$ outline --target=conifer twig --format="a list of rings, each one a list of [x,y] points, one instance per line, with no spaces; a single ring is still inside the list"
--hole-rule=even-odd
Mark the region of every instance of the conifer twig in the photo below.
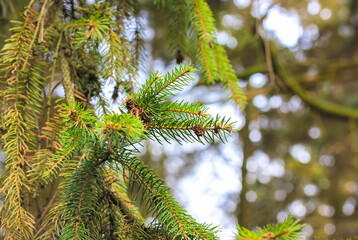
[[[204,62],[206,70],[208,74],[208,78],[211,79],[213,78],[211,72],[208,62],[205,51],[203,47],[203,43],[204,44],[198,37],[198,41],[200,48],[201,52]]]
[[[142,95],[141,99],[142,101],[144,97],[150,88],[155,82],[157,79],[158,81],[158,76],[155,76],[155,77],[151,83],[150,81],[150,83],[147,87]]]
[[[184,239],[188,239],[188,237],[184,230],[184,229],[177,216],[175,212],[172,208],[170,204],[166,198],[164,197],[162,193],[151,188],[147,182],[143,178],[132,166],[125,161],[121,160],[123,159],[116,158],[116,160],[120,162],[133,172],[132,173],[136,175],[136,176],[144,185],[153,195],[158,194],[165,202],[167,206],[170,210],[172,214],[182,233],[182,235],[186,238]]]
[[[204,35],[208,42],[211,47],[213,47],[213,44],[209,34],[208,33],[206,29],[205,23],[204,23],[201,11],[200,12],[200,8],[198,0],[195,0],[195,4],[198,16],[199,16],[200,21],[203,31]]]
[[[155,129],[160,129],[177,130],[195,130],[196,127],[194,126],[190,126],[186,127],[182,126],[162,126],[154,125],[150,125],[146,128]],[[230,133],[232,132],[232,127],[223,127],[219,126],[213,127],[208,127],[202,126],[206,129],[204,130],[211,130],[216,131],[216,132],[220,130],[224,130]]]
[[[61,164],[64,159],[66,159],[67,156],[77,147],[78,147],[78,145],[74,145],[74,146],[61,156],[60,159],[58,159],[50,169],[45,172],[45,174],[48,173],[46,174],[51,174],[54,170],[56,168],[60,165],[58,164]]]
[[[206,117],[208,115],[201,112],[203,111],[196,112],[193,112],[188,110],[172,109],[168,109],[167,111],[172,112],[189,113],[187,114],[197,115],[202,117]]]
[[[45,14],[46,16],[48,0],[45,0],[43,4],[40,12],[39,19],[34,32],[33,37],[29,46],[28,49],[31,50],[32,48],[38,33],[41,25],[44,20]],[[30,55],[26,55],[23,66],[22,67],[21,71],[23,71],[27,65],[28,59]]]
[[[154,93],[153,97],[157,95],[163,90],[178,79],[179,78],[183,76],[192,70],[192,68],[190,67],[188,68],[183,72],[174,78],[161,88],[159,90],[158,89],[156,93]]]
[[[237,95],[235,87],[233,85],[232,80],[227,76],[229,75],[225,74],[225,78],[226,78],[229,89],[231,90],[232,96],[236,103],[241,107],[245,106],[244,105],[243,100],[242,102],[242,98],[241,98]]]

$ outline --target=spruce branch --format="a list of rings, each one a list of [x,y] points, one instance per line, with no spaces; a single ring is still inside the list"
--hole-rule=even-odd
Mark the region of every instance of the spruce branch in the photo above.
[[[201,111],[197,112],[194,112],[189,110],[173,109],[169,109],[166,111],[177,113],[185,113],[189,114],[196,115],[203,117],[206,117],[207,115],[202,113]]]
[[[132,201],[128,198],[127,194],[127,187],[123,181],[122,177],[113,179],[113,176],[110,176],[106,181],[110,186],[104,188],[104,200],[106,198],[112,209],[109,216],[113,219],[113,224],[111,227],[112,234],[113,234],[122,239],[130,238],[137,239],[150,239],[154,240],[161,239],[168,239],[164,232],[159,229],[160,228],[146,226],[145,221],[141,216],[137,208],[134,206]],[[113,213],[118,215],[111,216]],[[112,181],[116,181],[112,183]]]
[[[242,240],[272,240],[276,239],[289,240],[293,240],[298,239],[304,235],[305,233],[299,231],[305,226],[300,224],[300,220],[293,220],[291,216],[288,216],[282,223],[278,223],[274,225],[268,225],[262,228],[257,227],[255,231],[249,230],[243,227],[238,226],[238,234],[235,239]]]
[[[135,30],[135,36],[131,43],[134,47],[134,49],[133,53],[134,57],[132,59],[135,69],[139,69],[139,64],[143,63],[145,59],[144,48],[143,29],[143,25],[142,20],[140,16],[140,12],[138,8],[134,7],[133,14],[134,12],[135,18],[135,25],[136,23]]]
[[[201,39],[198,39],[199,49],[197,56],[198,56],[199,61],[203,67],[204,66],[205,66],[204,71],[205,69],[205,74],[207,74],[207,77],[210,83],[211,82],[213,81],[216,74],[215,70],[217,69],[213,66],[215,66],[215,62],[213,60],[216,58],[213,58],[213,53],[211,50],[210,46],[206,45]]]
[[[34,227],[34,218],[28,211],[28,207],[24,203],[23,196],[31,191],[28,176],[28,170],[32,163],[32,153],[36,148],[36,142],[37,120],[41,110],[42,94],[44,83],[42,75],[45,65],[41,57],[34,54],[40,49],[36,46],[31,46],[30,40],[34,38],[32,24],[35,20],[37,15],[30,11],[26,11],[24,18],[24,22],[17,22],[18,26],[11,30],[13,34],[11,39],[7,40],[1,52],[0,60],[2,67],[2,94],[4,97],[1,104],[6,110],[3,114],[3,126],[7,129],[6,133],[2,136],[3,146],[7,156],[5,163],[5,171],[9,173],[4,180],[3,191],[5,192],[4,205],[1,212],[4,216],[1,225],[5,230],[8,238],[27,239],[31,239]]]
[[[65,223],[64,227],[61,232],[60,239],[94,239],[98,238],[98,233],[96,228],[97,224],[95,223],[96,219],[96,213],[98,214],[100,207],[100,203],[99,201],[103,187],[103,178],[104,170],[99,166],[107,160],[107,156],[104,156],[99,159],[89,159],[83,162],[75,172],[65,181],[63,194],[64,210],[63,216]]]
[[[163,76],[162,76],[157,73],[152,74],[151,76],[144,86],[135,94],[134,99],[139,105],[141,107],[150,105],[154,99],[158,99],[165,100],[169,95],[173,95],[173,91],[177,90],[178,91],[182,90],[183,86],[188,85],[193,79],[191,73],[196,71],[191,64],[185,64],[183,65],[181,64],[177,67],[176,67],[170,72]]]
[[[184,86],[189,84],[189,82],[193,80],[191,73],[197,71],[189,64],[179,65],[179,67],[175,67],[172,71],[163,76],[158,74],[158,72],[154,73],[150,77],[138,92],[123,102],[130,113],[140,117],[144,122],[146,124],[150,123],[152,117],[156,118],[161,117],[163,111],[162,110],[168,103],[168,96],[174,95],[173,91],[180,91]]]
[[[181,143],[182,141],[187,142],[199,142],[203,143],[200,137],[202,137],[209,143],[214,142],[216,137],[220,139],[223,142],[225,142],[226,136],[233,131],[233,123],[230,122],[230,119],[222,118],[218,116],[214,117],[203,116],[197,115],[191,115],[184,118],[174,118],[169,115],[169,116],[163,119],[153,119],[148,127],[148,137],[158,139],[158,137],[162,137],[164,140],[169,142],[169,138]]]
[[[156,81],[157,81],[159,77],[158,76],[158,72],[151,74],[149,80],[150,81],[147,81],[146,85],[143,90],[144,90],[142,94],[141,92],[141,96],[140,100],[143,101],[143,99],[146,95],[146,94],[151,87],[155,82]]]
[[[112,24],[114,24],[111,14],[105,14],[101,13],[101,10],[95,10],[90,13],[87,19],[83,18],[79,20],[73,21],[67,24],[64,29],[68,29],[75,33],[73,40],[75,50],[76,49],[80,49],[86,45],[92,46],[91,40],[95,43],[101,43],[105,39],[106,33],[108,33],[110,29]]]
[[[6,212],[2,217],[1,221],[2,229],[7,230],[6,235],[7,237],[15,239],[31,239],[33,234],[34,226],[34,217],[27,211],[26,211],[22,205],[23,204],[22,197],[24,193],[24,188],[29,190],[29,188],[26,184],[27,181],[25,173],[20,166],[13,166],[9,175],[3,182],[3,191],[5,195],[4,204],[1,209],[1,210]]]
[[[12,37],[7,41],[0,54],[1,73],[1,106],[3,110],[1,127],[6,130],[2,138],[3,148],[6,152],[5,173],[1,177],[1,193],[4,204],[1,210],[1,226],[4,230],[7,238],[20,239],[141,239],[216,239],[217,229],[207,224],[199,224],[177,203],[162,180],[135,157],[136,145],[147,137],[164,140],[211,142],[218,138],[223,141],[232,130],[232,124],[228,119],[209,115],[205,106],[178,101],[174,103],[170,98],[193,80],[192,74],[195,70],[191,64],[180,65],[167,74],[153,73],[137,93],[127,89],[130,93],[124,103],[127,109],[120,114],[112,113],[103,92],[103,86],[107,80],[115,84],[114,100],[118,97],[122,87],[132,88],[132,81],[139,69],[140,57],[142,53],[142,30],[139,9],[134,1],[110,2],[101,1],[91,4],[84,1],[64,3],[46,0],[40,1],[32,0],[24,13],[24,22],[16,22],[18,26],[12,29]],[[177,55],[177,61],[182,63],[184,56],[189,55],[188,42],[193,27],[198,29],[194,43],[202,42],[202,48],[196,48],[197,52],[203,52],[198,61],[204,66],[203,55],[211,78],[217,78],[219,74],[218,62],[221,56],[216,49],[215,31],[212,27],[210,10],[204,1],[170,0],[168,6],[179,21],[173,20],[170,24],[181,29],[171,36],[177,41],[174,51]],[[147,226],[128,197],[128,193],[134,193],[142,206],[146,204],[156,221]],[[59,109],[52,109],[53,99],[52,92],[62,82],[68,102]],[[104,116],[100,118],[94,115],[91,100],[98,101],[93,108],[102,107]],[[107,180],[108,172],[113,170],[118,180]],[[194,15],[199,24],[190,22]],[[128,185],[128,189],[123,188],[123,178]],[[41,10],[38,14],[31,6],[35,6]],[[80,105],[77,99],[87,103]]]
[[[208,5],[205,1],[201,0],[194,0],[195,8],[194,22],[196,26],[196,28],[199,33],[199,37],[200,37],[205,41],[209,43],[210,47],[214,47],[213,39],[216,39],[214,38],[215,28],[215,22],[210,9]]]
[[[110,30],[107,35],[108,36],[106,40],[108,45],[104,48],[101,54],[103,56],[102,61],[103,61],[102,65],[101,74],[102,75],[104,79],[109,79],[112,81],[118,82],[121,75],[124,70],[122,64],[125,58],[123,55],[123,46],[122,42],[120,38],[116,32],[112,30]]]
[[[141,226],[141,227],[145,227],[145,221],[143,217],[141,215],[138,208],[134,206],[134,202],[128,197],[128,191],[126,183],[124,181],[123,176],[118,176],[121,178],[117,179],[116,177],[115,182],[110,181],[109,183],[107,178],[106,181],[108,185],[107,189],[105,186],[104,194],[108,193],[108,194],[111,199],[112,203],[119,207],[124,216],[129,217],[128,221],[130,221],[130,224],[137,224]],[[119,175],[117,172],[114,174]]]
[[[228,90],[229,89],[232,96],[232,98],[235,102],[237,104],[242,108],[244,108],[246,101],[246,97],[243,92],[240,86],[237,82],[237,79],[235,78],[229,77],[228,75],[224,75],[227,81]]]
[[[119,115],[115,114],[110,114],[112,115],[107,115],[103,117],[103,121],[99,122],[97,127],[100,132],[100,139],[106,139],[109,145],[111,142],[125,144],[121,140],[125,140],[128,142],[137,142],[145,138],[144,131],[144,126],[142,122],[136,117],[132,115],[128,114],[123,114]]]
[[[40,29],[43,30],[43,26],[45,18],[46,15],[49,7],[48,4],[48,0],[45,0],[43,4],[39,15],[38,20],[34,33],[32,37],[31,43],[29,44],[28,49],[31,51],[35,42]],[[27,55],[22,66],[22,71],[24,70],[27,65],[28,60],[30,55]],[[43,41],[43,31],[41,31],[42,35],[38,38]]]
[[[62,229],[65,223],[62,216],[63,212],[63,202],[61,202],[55,201],[54,207],[50,208],[48,215],[47,213],[44,221],[39,229],[34,236],[34,239],[39,240],[47,240],[58,239]]]
[[[105,189],[104,194],[112,208],[110,216],[113,220],[110,232],[111,232],[113,237],[120,237],[125,239],[131,236],[140,239],[155,239],[151,235],[147,233],[147,228],[144,223],[144,221],[139,221],[138,217],[134,216],[131,208],[135,208],[131,205],[128,202],[122,199],[117,192],[109,189]],[[118,225],[124,218],[124,223],[122,227]],[[117,216],[112,214],[117,213]],[[125,197],[127,195],[123,194]]]
[[[179,74],[176,74],[176,76],[168,82],[154,93],[153,97],[154,97],[164,90],[165,89],[170,85],[172,84],[178,79],[184,76],[193,69],[190,68],[190,67],[186,69]]]
[[[163,185],[163,180],[153,175],[151,170],[148,169],[143,163],[139,162],[134,158],[123,159],[114,155],[114,161],[116,161],[127,170],[129,171],[125,176],[125,180],[129,181],[129,186],[133,186],[136,181],[140,181],[141,193],[144,195],[139,203],[143,204],[148,201],[149,211],[153,212],[154,218],[158,220],[159,226],[170,236],[174,239],[192,239],[199,236],[198,233],[207,234],[207,238],[201,238],[204,239],[217,239],[215,235],[215,231],[211,231],[214,229],[209,229],[207,225],[203,225],[197,224],[191,216],[186,213],[168,192],[168,188]],[[126,171],[122,172],[126,174]]]
[[[224,82],[228,89],[231,96],[236,104],[243,108],[246,101],[246,99],[235,75],[235,72],[229,62],[226,52],[216,41],[215,26],[215,22],[208,4],[203,0],[185,0],[184,2],[180,1],[180,3],[176,2],[172,3],[173,7],[170,7],[164,4],[164,8],[170,11],[175,15],[179,16],[183,15],[187,15],[190,20],[190,27],[185,27],[185,35],[191,27],[195,29],[196,35],[191,38],[195,44],[196,54],[197,60],[201,68],[208,83],[214,83],[216,79]],[[176,32],[178,32],[179,27],[176,27],[178,23],[170,25],[170,29]],[[178,49],[178,53],[182,54],[182,49]],[[182,26],[186,26],[183,22]]]
[[[239,105],[242,109],[246,103],[246,97],[243,91],[238,82],[235,71],[233,69],[227,56],[227,54],[223,47],[222,47],[218,45],[216,46],[216,50],[218,53],[219,58],[218,61],[218,66],[221,70],[219,73],[221,77],[220,78],[225,84],[225,85],[228,89],[235,103]]]
[[[193,71],[191,65],[180,65],[179,68],[175,68],[163,77],[157,73],[151,75],[144,85],[132,98],[128,98],[123,102],[130,114],[144,122],[148,137],[158,140],[160,136],[166,141],[172,139],[180,143],[183,141],[188,142],[193,142],[197,141],[203,143],[200,137],[204,136],[204,139],[208,142],[213,142],[216,136],[223,142],[227,133],[231,133],[233,124],[224,118],[217,117],[213,118],[206,114],[206,108],[200,104],[190,104],[183,101],[179,102],[171,102],[167,97],[175,89],[181,89],[184,84],[188,84],[190,77],[189,73]],[[171,90],[171,84],[179,84],[175,86]]]
[[[195,133],[195,135],[199,137],[204,136],[206,132],[210,130],[217,134],[222,130],[226,131],[229,133],[233,132],[231,131],[233,130],[231,125],[229,126],[221,126],[220,122],[217,122],[216,126],[215,127],[211,127],[205,126],[200,124],[200,125],[195,124],[192,126],[187,127],[181,126],[168,126],[162,125],[160,126],[156,125],[152,125],[148,126],[148,129],[152,129],[169,130],[182,130],[186,131],[191,130]],[[169,134],[167,135],[174,136],[170,134]],[[185,138],[182,139],[185,140]]]
[[[93,147],[96,141],[95,136],[90,126],[94,124],[96,120],[92,114],[92,111],[87,109],[80,103],[73,102],[69,102],[68,106],[63,104],[59,111],[61,119],[61,123],[63,127],[59,135],[59,147],[52,158],[46,165],[45,169],[42,175],[43,179],[48,182],[50,181],[52,177],[57,175],[60,170],[67,165],[68,163],[70,167],[70,160],[79,152],[85,152]],[[74,159],[75,163],[78,162]]]
[[[206,106],[202,105],[199,103],[197,104],[189,103],[182,101],[176,101],[169,103],[166,107],[166,111],[171,112],[171,116],[174,117],[187,118],[194,115],[202,117],[210,117],[210,115],[206,113],[208,109]]]
[[[196,32],[197,36],[194,37],[195,42],[197,42],[197,57],[205,76],[209,83],[213,83],[217,76],[219,68],[218,67],[218,57],[215,48],[216,42],[215,25],[215,21],[212,15],[212,13],[208,5],[205,1],[201,0],[187,0],[188,8],[190,9],[189,14],[191,21]]]
[[[183,0],[176,1],[166,1],[169,3],[164,7],[171,17],[172,16],[169,20],[168,34],[168,38],[170,45],[170,49],[173,55],[176,59],[176,63],[179,64],[183,63],[184,59],[183,53],[184,54],[188,53],[189,44],[188,38],[189,24],[190,18],[189,16],[187,2]]]

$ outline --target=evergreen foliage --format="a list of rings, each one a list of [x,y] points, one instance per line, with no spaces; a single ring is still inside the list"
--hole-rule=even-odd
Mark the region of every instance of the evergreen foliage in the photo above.
[[[242,90],[238,84],[236,75],[229,61],[225,50],[217,42],[215,30],[215,21],[209,6],[205,0],[195,0],[163,1],[157,0],[157,4],[169,11],[173,18],[169,25],[172,30],[169,34],[171,45],[174,49],[176,54],[177,63],[182,61],[184,55],[195,56],[204,74],[205,82],[210,83],[217,81],[223,82],[235,103],[242,107],[244,106],[246,99]],[[194,45],[195,52],[193,53],[190,49]],[[188,45],[188,37],[190,40],[190,48]]]
[[[278,223],[274,225],[268,225],[262,228],[258,227],[255,231],[251,231],[243,227],[238,226],[238,230],[239,232],[236,238],[239,240],[268,240],[272,239],[293,240],[298,239],[304,235],[305,233],[299,232],[305,225],[299,224],[299,220],[293,220],[291,216],[290,216],[285,219],[283,223]]]
[[[233,124],[228,118],[208,115],[206,106],[180,101],[172,101],[170,97],[193,80],[192,73],[196,71],[193,65],[184,63],[184,56],[190,56],[198,62],[203,72],[203,77],[209,84],[219,80],[226,86],[235,102],[243,107],[245,98],[224,49],[216,41],[214,20],[208,4],[202,0],[157,2],[175,16],[170,21],[170,33],[179,29],[176,43],[171,39],[179,65],[165,75],[155,72],[136,92],[135,81],[138,71],[143,68],[143,31],[139,13],[141,4],[133,0],[113,1],[96,1],[92,4],[82,1],[31,0],[23,14],[23,21],[15,22],[11,38],[6,41],[1,53],[1,129],[3,133],[1,140],[1,148],[7,155],[4,172],[1,176],[1,197],[3,201],[0,223],[7,239],[218,239],[218,229],[208,224],[197,223],[176,201],[163,181],[136,157],[136,145],[147,138],[160,142],[164,141],[212,143],[216,138],[224,142],[233,129]],[[128,94],[118,114],[111,112],[102,88],[109,83],[114,86],[112,100],[116,101],[120,94]],[[128,196],[134,194],[139,205],[144,206],[154,219],[148,226]],[[63,87],[66,99],[56,99],[54,92],[59,85]],[[189,40],[195,44],[195,52],[191,52],[188,46]]]
[[[104,116],[99,120],[95,119],[92,110],[86,109],[82,103],[70,103],[60,108],[61,123],[64,127],[60,134],[60,147],[48,163],[42,178],[47,182],[51,182],[54,176],[59,176],[64,179],[60,187],[60,195],[58,207],[52,209],[51,215],[58,216],[54,219],[50,218],[40,239],[52,238],[57,239],[100,239],[104,236],[120,236],[123,240],[125,233],[126,222],[120,224],[120,216],[126,214],[126,220],[136,224],[137,217],[133,214],[129,215],[120,211],[113,216],[108,216],[108,211],[103,211],[102,205],[104,201],[114,212],[118,203],[134,208],[125,199],[121,200],[119,194],[115,192],[111,182],[106,181],[106,177],[113,171],[117,174],[122,173],[119,181],[128,183],[129,192],[136,192],[135,199],[151,213],[155,221],[147,227],[142,222],[137,228],[142,230],[135,233],[143,239],[148,239],[148,231],[156,231],[158,235],[172,239],[216,239],[216,228],[206,224],[199,224],[177,203],[165,185],[163,180],[155,176],[150,169],[137,159],[134,154],[136,150],[133,145],[148,137],[170,137],[176,140],[175,134],[162,129],[172,128],[183,140],[189,135],[192,140],[201,141],[199,137],[207,135],[205,130],[214,132],[207,137],[207,141],[213,140],[214,135],[222,139],[226,132],[231,131],[232,123],[218,117],[213,118],[205,113],[205,109],[199,105],[192,105],[185,103],[171,102],[166,96],[171,93],[168,89],[174,88],[189,83],[190,73],[193,69],[191,65],[185,65],[174,69],[171,73],[164,76],[161,82],[158,74],[152,75],[140,91],[125,101],[127,113],[118,114],[112,113]],[[172,113],[168,107],[179,112],[201,109],[202,115],[190,114],[184,120],[172,121],[166,120]],[[199,134],[195,131],[195,126],[202,126],[205,132]],[[118,221],[102,224],[103,218]],[[186,135],[180,135],[176,132],[194,132]],[[56,230],[57,221],[61,221],[61,226]],[[157,83],[153,84],[153,79],[158,79]],[[109,223],[112,229],[106,228]],[[151,100],[140,102],[146,98]],[[151,129],[158,129],[154,133]]]

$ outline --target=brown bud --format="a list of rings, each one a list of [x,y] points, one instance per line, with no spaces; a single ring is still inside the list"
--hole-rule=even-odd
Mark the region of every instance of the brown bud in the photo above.
[[[182,54],[181,50],[177,50],[176,57],[176,62],[177,64],[181,64],[183,62],[184,58]]]
[[[68,115],[70,118],[74,118],[77,117],[77,111],[75,110],[71,110],[70,114]]]
[[[117,83],[114,88],[112,96],[113,103],[116,101],[119,95],[118,91],[119,93],[119,86],[121,86]]]
[[[217,122],[215,127],[214,130],[215,133],[218,134],[220,129],[221,129],[221,123],[219,122]]]
[[[136,108],[135,103],[135,101],[133,99],[129,98],[130,99],[125,99],[123,102],[123,103],[126,107],[128,110],[132,110],[132,109]]]
[[[264,239],[267,240],[275,238],[275,234],[271,232],[267,232],[269,233],[265,233],[263,236]]]
[[[199,125],[195,124],[193,127],[193,130],[195,134],[199,137],[204,135],[206,130],[204,126],[203,125]]]

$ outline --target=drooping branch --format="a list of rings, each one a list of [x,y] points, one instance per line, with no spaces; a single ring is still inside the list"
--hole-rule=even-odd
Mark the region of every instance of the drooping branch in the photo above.
[[[201,8],[200,8],[198,0],[195,0],[195,3],[196,11],[199,17],[202,30],[204,36],[211,46],[214,47],[211,45],[213,45],[211,37],[208,32],[206,28],[206,26],[205,22],[207,22],[206,20],[204,23],[203,17],[203,13],[201,12]]]
[[[196,239],[196,237],[201,236],[204,240],[206,235],[210,236],[206,239],[217,239],[213,232],[209,230],[209,226],[202,224],[197,224],[179,205],[169,193],[167,188],[162,185],[163,181],[158,178],[153,176],[143,163],[131,160],[130,161],[119,158],[115,158],[115,161],[119,162],[131,175],[130,181],[139,181],[142,188],[143,188],[142,193],[146,195],[142,198],[148,197],[149,207],[153,212],[154,217],[158,220],[159,224],[164,226],[166,233],[174,239]],[[168,229],[172,230],[167,231]]]
[[[31,51],[33,47],[40,29],[42,29],[42,35],[40,36],[40,40],[43,40],[43,23],[45,20],[46,15],[49,7],[48,4],[48,0],[45,0],[43,4],[42,5],[41,11],[38,17],[38,21],[33,35],[30,43],[27,49]],[[27,55],[24,60],[24,63],[21,70],[23,71],[27,65],[28,60],[30,55]],[[28,8],[29,9],[31,8],[32,4],[32,2],[31,2]]]
[[[213,76],[211,72],[211,68],[209,67],[209,63],[208,63],[209,61],[206,55],[206,52],[204,48],[204,42],[203,44],[202,40],[198,39],[198,41],[201,53],[203,60],[209,80],[213,79]]]

